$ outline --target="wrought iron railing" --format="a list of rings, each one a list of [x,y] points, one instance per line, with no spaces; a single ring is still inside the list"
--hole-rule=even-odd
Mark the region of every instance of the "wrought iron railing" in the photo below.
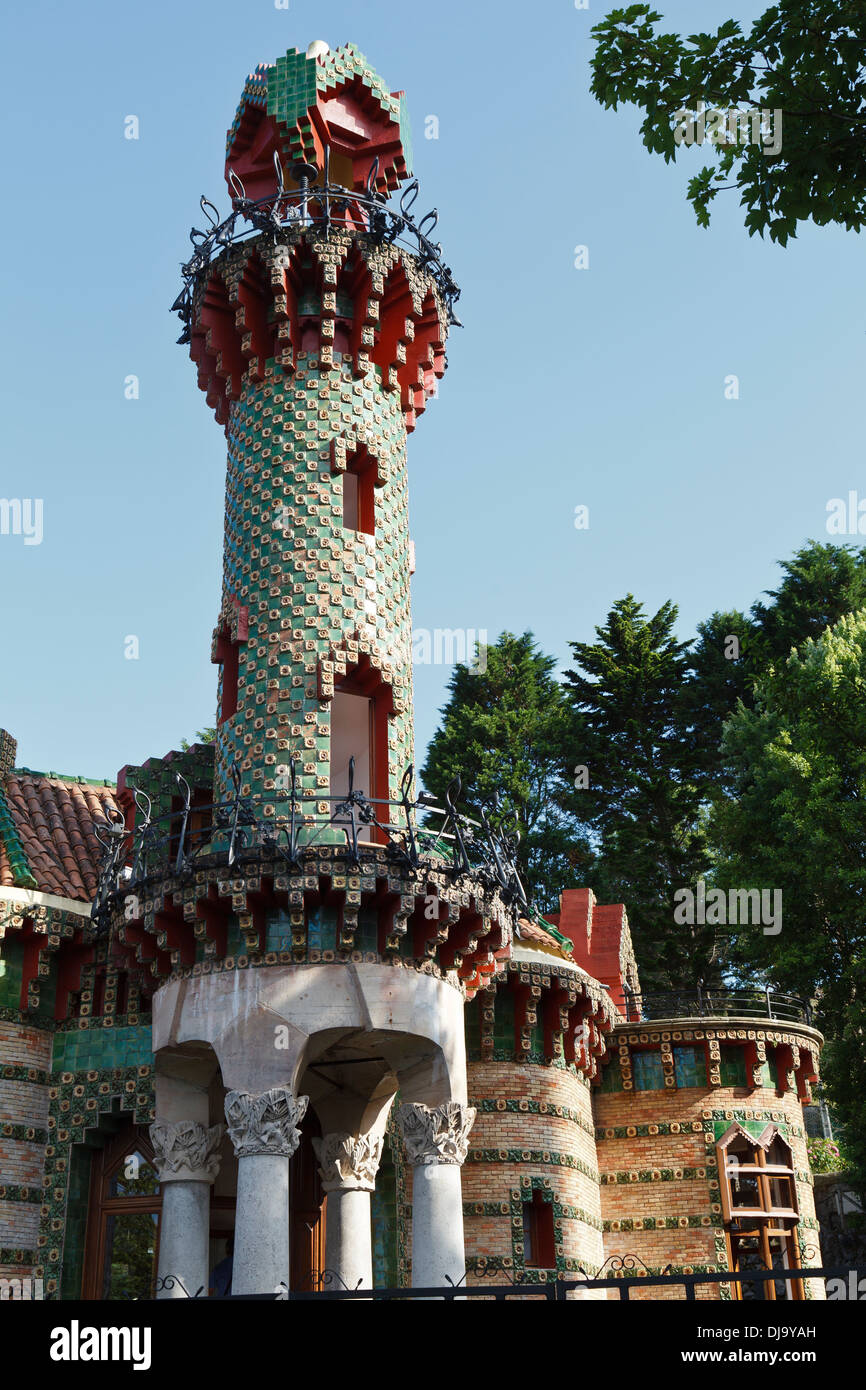
[[[505,1301],[516,1298],[561,1302],[603,1290],[624,1302],[630,1302],[633,1296],[694,1302],[700,1289],[708,1299],[771,1300],[782,1304],[775,1316],[782,1320],[794,1315],[793,1303],[803,1301],[804,1281],[814,1281],[824,1286],[824,1293],[836,1298],[855,1298],[866,1268],[862,1265],[830,1267],[810,1264],[815,1253],[804,1265],[783,1269],[752,1269],[685,1272],[668,1266],[656,1275],[635,1256],[614,1257],[594,1276],[564,1277],[555,1270],[539,1271],[537,1280],[511,1276],[501,1265],[472,1271],[471,1279],[489,1282],[461,1282],[423,1288],[349,1288],[332,1285],[289,1290],[284,1284],[279,1290],[246,1295],[224,1294],[218,1301],[395,1301],[440,1299],[450,1301],[475,1298]],[[205,1288],[190,1292],[172,1275],[157,1281],[153,1297],[172,1295],[202,1300],[208,1296]]]
[[[216,863],[230,869],[269,855],[296,870],[315,848],[327,845],[355,867],[378,847],[387,847],[390,860],[410,870],[425,868],[458,878],[469,874],[498,893],[517,914],[531,911],[516,861],[520,835],[514,815],[504,816],[496,799],[474,819],[456,809],[462,783],[456,778],[446,792],[444,809],[427,793],[412,797],[414,767],[409,766],[403,776],[398,800],[372,798],[354,786],[355,758],[350,759],[348,789],[345,795],[325,795],[300,789],[296,762],[290,762],[284,786],[267,793],[241,795],[240,769],[233,768],[234,797],[205,806],[193,805],[190,785],[180,773],[175,773],[182,805],[154,818],[151,798],[136,786],[131,788],[138,814],[131,830],[119,810],[109,808],[95,825],[95,835],[104,849],[100,877],[91,917],[103,925],[115,903],[166,877],[182,878]],[[323,801],[330,805],[327,814],[318,809]]]
[[[812,1024],[810,1004],[796,996],[775,992],[770,989],[734,990],[722,988],[703,988],[699,986],[692,990],[638,993],[625,988],[626,1018],[629,1022],[649,1022],[665,1019],[722,1017],[759,1018],[773,1021]]]
[[[327,233],[332,226],[365,233],[378,242],[405,245],[418,259],[419,267],[431,276],[439,288],[453,326],[462,326],[453,308],[461,293],[448,266],[443,262],[441,244],[430,239],[439,219],[435,208],[417,222],[411,213],[420,189],[415,179],[402,190],[398,209],[389,206],[384,195],[375,190],[380,161],[375,157],[370,169],[363,194],[329,182],[329,152],[326,147],[322,185],[313,182],[320,172],[312,166],[299,165],[299,188],[286,189],[278,154],[274,156],[276,191],[258,200],[248,198],[242,181],[232,169],[228,177],[234,193],[231,213],[221,221],[216,206],[203,195],[199,204],[210,225],[206,232],[194,227],[189,234],[195,252],[182,266],[184,287],[172,306],[184,325],[179,343],[190,342],[193,291],[200,276],[224,248],[262,232],[274,234],[275,244],[282,229],[314,226]]]

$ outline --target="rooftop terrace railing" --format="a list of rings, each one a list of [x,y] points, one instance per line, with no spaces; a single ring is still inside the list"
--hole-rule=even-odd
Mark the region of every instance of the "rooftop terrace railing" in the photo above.
[[[772,1021],[811,1024],[812,1016],[809,1004],[798,997],[773,991],[769,988],[739,990],[697,987],[692,991],[677,991],[636,993],[626,988],[626,1021],[636,1023],[687,1018],[758,1018]]]

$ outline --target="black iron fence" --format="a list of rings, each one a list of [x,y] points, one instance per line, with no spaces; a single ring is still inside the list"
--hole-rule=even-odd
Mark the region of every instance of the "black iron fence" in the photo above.
[[[794,996],[765,989],[737,990],[696,987],[695,991],[678,991],[638,993],[625,989],[627,1021],[636,1023],[685,1018],[758,1018],[773,1021],[812,1024],[812,1017],[809,1003]]]
[[[787,1303],[804,1301],[804,1281],[820,1283],[825,1299],[866,1301],[866,1265],[762,1270],[651,1274],[633,1256],[611,1261],[611,1271],[603,1277],[546,1278],[541,1282],[512,1280],[504,1269],[489,1270],[487,1282],[451,1284],[424,1288],[347,1288],[339,1279],[325,1271],[314,1288],[290,1289],[284,1285],[276,1292],[241,1295],[227,1294],[217,1301],[376,1301],[435,1300],[452,1301],[478,1298],[495,1301],[515,1299],[545,1301],[569,1301],[593,1292],[606,1291],[615,1294],[620,1302],[628,1302],[638,1295],[667,1299],[672,1291],[679,1290],[678,1298],[689,1303],[698,1299],[701,1290],[711,1299],[723,1298]],[[207,1297],[205,1289],[189,1292],[175,1276],[166,1276],[155,1285],[154,1297],[180,1296],[198,1299]],[[504,1278],[506,1282],[492,1283],[493,1278]]]

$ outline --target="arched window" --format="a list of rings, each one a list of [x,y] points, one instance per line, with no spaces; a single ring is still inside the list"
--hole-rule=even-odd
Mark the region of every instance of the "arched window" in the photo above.
[[[159,1181],[153,1165],[153,1151],[144,1128],[127,1124],[92,1158],[82,1297],[86,1299],[107,1300],[147,1299],[153,1296],[157,1268],[161,1198]]]
[[[731,1270],[736,1271],[767,1270],[792,1271],[800,1268],[797,1228],[799,1217],[792,1151],[776,1125],[768,1125],[758,1137],[735,1123],[717,1143],[717,1152],[722,1207]],[[802,1280],[786,1277],[775,1280],[733,1285],[735,1299],[802,1300],[804,1296]]]

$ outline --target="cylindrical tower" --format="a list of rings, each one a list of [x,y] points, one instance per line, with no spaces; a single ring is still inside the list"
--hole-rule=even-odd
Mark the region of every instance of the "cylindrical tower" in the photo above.
[[[347,793],[349,757],[355,757],[354,785],[376,799],[395,799],[412,754],[410,572],[405,439],[443,374],[453,283],[435,248],[405,215],[385,213],[386,195],[408,176],[406,121],[401,94],[390,95],[353,46],[309,58],[297,52],[249,77],[228,141],[226,171],[235,210],[263,231],[230,245],[204,267],[198,251],[185,312],[200,384],[227,433],[228,447],[223,593],[212,653],[219,666],[217,790],[231,794],[231,768],[239,769],[244,796],[284,789],[291,759],[297,759],[298,787],[323,801]],[[236,222],[210,245],[216,251],[238,231]]]
[[[464,1175],[467,1265],[474,1274],[498,1282],[542,1283],[558,1278],[593,1277],[604,1261],[599,1165],[596,1150],[591,1087],[607,1049],[606,1038],[616,1015],[604,988],[571,960],[570,943],[553,928],[547,930],[523,920],[504,971],[496,983],[466,1006],[469,1099],[478,1112]],[[580,1296],[605,1299],[604,1291]]]
[[[290,1280],[323,1278],[310,1247],[326,1252],[329,1281],[369,1282],[373,1265],[370,1213],[386,1128],[412,1168],[412,1279],[418,1286],[464,1277],[461,1172],[475,1115],[467,1100],[463,1006],[508,958],[516,914],[525,904],[509,838],[489,824],[464,822],[450,800],[439,816],[415,796],[412,772],[411,632],[406,440],[445,368],[444,345],[458,291],[432,237],[437,215],[412,218],[413,183],[395,208],[387,199],[411,173],[403,94],[391,94],[352,44],[332,53],[317,44],[257,70],[248,80],[227,143],[230,216],[198,232],[177,303],[199,382],[228,440],[223,589],[211,654],[220,667],[213,795],[179,762],[172,786],[123,783],[124,820],[105,831],[109,849],[96,908],[97,922],[157,977],[152,1009],[157,1121],[153,1134],[164,1182],[194,1184],[194,1203],[171,1202],[166,1220],[184,1210],[195,1238],[161,1240],[161,1293],[204,1280],[209,1186],[235,1188],[234,1292],[265,1292]],[[223,1111],[233,1155],[215,1150]],[[171,1251],[197,1251],[182,1271],[169,1267]]]

